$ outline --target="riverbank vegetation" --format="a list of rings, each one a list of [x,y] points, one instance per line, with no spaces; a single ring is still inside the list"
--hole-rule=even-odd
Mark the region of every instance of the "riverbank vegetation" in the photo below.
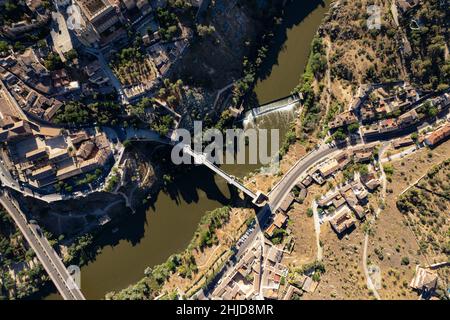
[[[136,300],[153,299],[162,292],[160,291],[171,275],[176,275],[182,278],[187,278],[191,279],[198,273],[198,264],[194,256],[198,252],[202,252],[208,247],[217,244],[218,240],[216,231],[223,227],[230,219],[231,207],[222,207],[206,213],[202,218],[200,222],[193,238],[185,251],[181,253],[170,256],[165,263],[152,267],[145,268],[145,277],[136,284],[116,293],[112,292],[106,295],[106,299],[119,300]]]
[[[87,233],[75,239],[75,240],[67,249],[66,253],[64,257],[64,263],[69,264],[85,265],[94,258],[95,254],[91,249],[93,242],[94,238],[92,234]]]
[[[202,251],[207,247],[209,247],[218,242],[217,235],[215,234],[216,230],[220,228],[229,221],[231,208],[229,207],[224,207],[212,211],[205,214],[202,218],[192,241],[188,248],[189,249],[198,249]]]
[[[320,120],[322,109],[319,103],[317,94],[315,91],[315,87],[322,77],[326,69],[326,61],[324,61],[325,50],[323,44],[322,39],[316,36],[312,43],[312,48],[308,63],[304,72],[299,86],[295,89],[295,93],[303,95],[303,101],[302,126],[301,128],[302,132],[302,136],[308,135],[315,131]]]

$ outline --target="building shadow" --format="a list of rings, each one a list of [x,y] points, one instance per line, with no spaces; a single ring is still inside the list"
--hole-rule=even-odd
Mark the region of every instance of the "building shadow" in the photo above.
[[[338,236],[337,234],[338,239],[341,240],[346,236],[351,234],[356,228],[356,225],[354,225],[352,226],[339,234]]]

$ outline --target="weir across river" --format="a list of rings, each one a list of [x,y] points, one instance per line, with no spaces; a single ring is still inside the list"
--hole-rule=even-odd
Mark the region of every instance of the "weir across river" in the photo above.
[[[291,95],[286,97],[273,101],[255,108],[248,111],[244,114],[243,120],[253,119],[272,112],[293,106],[301,102],[301,97],[297,95]]]

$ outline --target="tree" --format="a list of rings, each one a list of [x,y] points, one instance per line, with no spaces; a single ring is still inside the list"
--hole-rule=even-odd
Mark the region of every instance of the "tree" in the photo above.
[[[130,140],[125,140],[123,143],[124,148],[129,148],[131,145],[132,144]]]
[[[333,134],[333,138],[336,140],[341,141],[343,141],[347,139],[347,136],[342,129],[341,127],[340,129],[339,129]]]
[[[67,59],[71,61],[77,58],[78,56],[78,52],[74,49],[72,49],[66,53],[65,56]]]
[[[325,71],[327,66],[327,62],[326,58],[323,54],[319,53],[315,53],[317,54],[312,55],[310,64],[312,71],[316,77],[318,77],[322,75]]]
[[[25,47],[21,42],[17,41],[18,42],[15,42],[13,46],[14,50],[21,53],[25,51]]]
[[[200,36],[203,37],[210,35],[212,35],[216,30],[214,26],[197,25],[197,31]]]
[[[351,133],[356,133],[359,129],[360,126],[359,123],[353,123],[348,126],[348,131]]]
[[[385,164],[384,166],[383,164],[383,169],[386,175],[391,176],[394,174],[394,170],[393,166],[389,164]]]
[[[45,68],[51,71],[57,70],[62,68],[64,66],[61,59],[58,54],[56,54],[52,52],[45,58],[44,63]]]
[[[7,52],[9,48],[9,46],[7,42],[5,41],[0,41],[0,53],[3,54],[7,53]]]
[[[37,43],[38,47],[42,49],[48,46],[47,42],[43,39],[39,40]]]
[[[407,266],[405,265],[409,265],[410,261],[408,257],[402,257],[401,262],[401,264]]]
[[[164,174],[163,176],[163,180],[165,184],[168,184],[173,182],[173,180],[172,176],[168,174]]]
[[[365,176],[367,176],[369,174],[369,170],[367,165],[362,165],[359,167],[359,171],[360,175]]]

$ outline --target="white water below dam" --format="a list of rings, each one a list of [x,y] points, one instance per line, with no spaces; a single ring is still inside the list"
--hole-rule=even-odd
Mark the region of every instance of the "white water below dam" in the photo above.
[[[286,124],[292,122],[295,118],[295,113],[300,104],[299,98],[291,96],[290,97],[267,104],[251,110],[245,113],[243,120],[243,129],[256,128],[262,129],[271,128],[289,129],[287,128],[283,128]]]

